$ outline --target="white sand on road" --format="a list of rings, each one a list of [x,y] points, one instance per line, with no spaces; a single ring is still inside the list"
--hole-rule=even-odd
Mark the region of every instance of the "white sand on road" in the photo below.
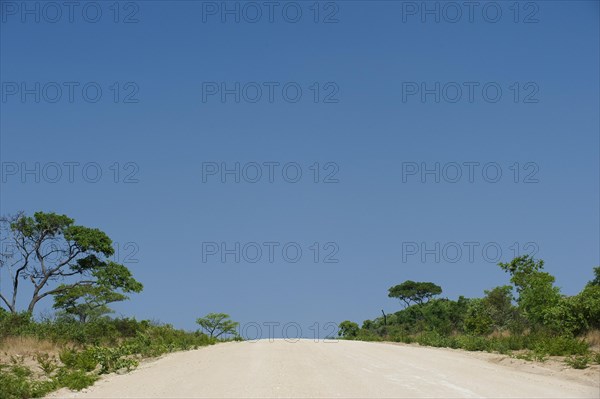
[[[58,391],[50,397],[99,398],[264,397],[378,397],[408,398],[429,397],[457,398],[462,397],[517,397],[558,398],[577,397],[600,398],[600,375],[579,379],[576,370],[555,370],[531,364],[517,366],[501,362],[502,356],[470,353],[455,350],[351,341],[315,342],[311,340],[302,340],[292,343],[281,340],[270,341],[264,340],[253,342],[233,342],[207,347],[192,351],[175,353],[145,364],[128,374],[108,376],[83,392]]]

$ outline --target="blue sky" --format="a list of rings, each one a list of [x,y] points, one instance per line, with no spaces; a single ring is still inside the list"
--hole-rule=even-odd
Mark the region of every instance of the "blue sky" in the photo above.
[[[495,264],[497,248],[506,262],[516,253],[536,252],[566,294],[576,294],[591,277],[591,268],[599,264],[599,241],[599,2],[591,1],[482,2],[468,19],[468,9],[458,3],[373,1],[307,2],[279,2],[269,22],[268,9],[260,3],[227,3],[241,12],[222,16],[221,2],[121,2],[117,16],[111,2],[82,2],[70,21],[66,7],[59,15],[42,3],[27,2],[34,14],[23,13],[21,2],[1,2],[1,213],[52,211],[69,215],[80,224],[102,228],[121,246],[120,256],[145,286],[144,292],[115,307],[120,314],[157,319],[192,330],[195,318],[212,311],[227,312],[240,322],[298,322],[308,337],[310,325],[351,319],[358,322],[401,307],[387,296],[387,288],[408,279],[434,281],[443,287],[445,297],[480,296],[484,290],[509,281]],[[231,254],[222,259],[221,243],[233,250],[239,242],[240,263]],[[240,177],[220,174],[222,168],[234,169],[239,162]],[[422,8],[439,9],[439,22]],[[263,15],[253,24],[254,12],[259,5]],[[252,264],[256,248],[263,248],[262,256]],[[258,163],[263,176],[252,184]],[[269,244],[274,248],[272,263],[268,258]],[[293,262],[298,247],[303,253]]]

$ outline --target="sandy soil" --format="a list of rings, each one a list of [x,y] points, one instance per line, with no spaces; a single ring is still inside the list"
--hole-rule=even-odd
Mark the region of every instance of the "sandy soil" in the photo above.
[[[107,398],[278,397],[386,397],[403,398],[436,397],[452,398],[465,397],[515,397],[560,398],[577,397],[600,398],[600,370],[598,366],[585,370],[572,370],[551,362],[542,364],[527,362],[500,355],[468,352],[449,349],[351,341],[315,342],[311,340],[302,340],[292,343],[281,340],[252,342],[232,342],[185,352],[175,353],[144,364],[129,374],[107,376],[88,389],[81,392],[73,392],[64,389],[53,394],[50,398]]]

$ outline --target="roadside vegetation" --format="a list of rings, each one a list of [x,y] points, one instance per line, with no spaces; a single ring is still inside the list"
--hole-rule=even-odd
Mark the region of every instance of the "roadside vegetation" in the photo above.
[[[102,374],[126,372],[138,366],[140,361],[174,351],[195,349],[220,342],[239,338],[234,329],[238,326],[224,313],[211,313],[197,321],[206,332],[175,329],[171,325],[149,320],[138,321],[132,318],[112,318],[110,304],[129,299],[128,295],[141,292],[144,286],[135,279],[127,267],[112,260],[114,253],[112,240],[99,229],[76,225],[74,220],[65,215],[37,212],[31,218],[22,213],[1,219],[0,264],[3,280],[0,295],[0,399],[15,399],[41,397],[61,387],[80,390],[94,383]],[[34,318],[34,310],[44,298],[53,299],[54,314]],[[17,302],[26,299],[22,306]]]
[[[406,281],[389,289],[388,296],[399,300],[404,308],[392,314],[385,314],[372,320],[365,320],[361,326],[351,321],[345,321],[339,324],[339,336],[346,339],[370,341],[388,341],[410,343],[436,347],[460,348],[471,351],[486,351],[510,355],[524,360],[543,361],[550,356],[563,356],[565,364],[582,370],[592,364],[600,364],[600,267],[593,268],[593,279],[575,296],[563,296],[555,285],[555,277],[543,270],[544,262],[527,256],[520,256],[508,263],[500,263],[499,267],[510,275],[510,284],[486,290],[482,298],[466,298],[461,296],[456,300],[436,297],[442,293],[442,288],[434,283]]]
[[[39,397],[64,386],[78,391],[94,383],[100,375],[115,372],[125,372],[137,367],[141,359],[154,357],[174,351],[196,349],[202,346],[214,344],[218,341],[201,332],[190,332],[174,329],[171,325],[125,318],[112,319],[104,317],[85,322],[67,318],[47,319],[35,322],[29,313],[13,314],[0,310],[0,398],[22,398]]]

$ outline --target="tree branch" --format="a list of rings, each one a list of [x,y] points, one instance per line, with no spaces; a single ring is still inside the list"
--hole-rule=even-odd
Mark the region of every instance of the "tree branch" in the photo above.
[[[92,280],[83,280],[72,284],[58,287],[52,290],[47,291],[39,295],[39,290],[35,292],[29,305],[28,310],[32,311],[36,303],[45,297],[51,295],[67,290],[71,289],[77,286],[82,286],[91,285],[96,282]]]
[[[0,299],[2,299],[7,306],[9,310],[12,313],[16,312],[15,311],[13,307],[4,296],[0,291]]]

